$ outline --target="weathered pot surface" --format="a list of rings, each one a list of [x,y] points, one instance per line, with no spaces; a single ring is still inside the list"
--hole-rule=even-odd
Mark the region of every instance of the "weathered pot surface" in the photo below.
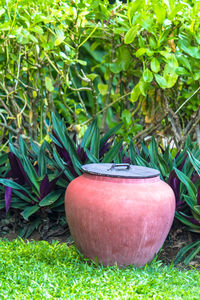
[[[65,198],[65,203],[66,215],[71,234],[77,247],[86,257],[103,264],[104,266],[116,264],[120,266],[126,266],[130,264],[137,266],[142,266],[153,259],[154,255],[159,251],[164,242],[171,227],[173,221],[175,210],[175,197],[173,191],[167,184],[160,179],[159,171],[149,168],[130,165],[120,165],[112,166],[112,164],[90,164],[82,167],[85,173],[71,182],[67,188]]]

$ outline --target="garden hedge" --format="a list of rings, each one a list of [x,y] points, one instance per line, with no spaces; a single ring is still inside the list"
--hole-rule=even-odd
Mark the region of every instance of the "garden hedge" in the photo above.
[[[195,132],[199,137],[199,110],[200,99],[198,93],[200,77],[199,65],[200,55],[199,1],[173,1],[155,0],[149,1],[137,0],[126,3],[118,2],[112,5],[107,1],[93,0],[79,1],[37,0],[31,1],[2,0],[0,6],[0,117],[1,149],[6,149],[8,131],[14,135],[23,134],[26,138],[31,137],[39,142],[48,137],[49,129],[52,123],[51,112],[56,111],[64,117],[70,130],[75,130],[82,136],[86,128],[84,124],[96,115],[100,114],[99,121],[103,130],[121,121],[123,122],[121,133],[127,141],[131,138],[156,132],[164,136],[172,135],[178,145],[183,144],[187,134]]]

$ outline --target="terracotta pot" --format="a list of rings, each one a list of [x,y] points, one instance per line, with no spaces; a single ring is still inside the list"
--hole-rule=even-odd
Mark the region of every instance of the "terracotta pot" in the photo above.
[[[77,247],[86,257],[103,264],[104,266],[116,264],[120,266],[126,266],[130,264],[137,266],[142,266],[153,259],[154,255],[159,251],[164,242],[171,227],[173,221],[175,210],[175,197],[171,187],[161,180],[158,171],[153,169],[136,166],[130,166],[129,168],[119,167],[112,169],[111,164],[91,164],[83,166],[85,173],[71,182],[66,190],[65,203],[66,215],[71,234]],[[100,171],[97,169],[101,167]]]

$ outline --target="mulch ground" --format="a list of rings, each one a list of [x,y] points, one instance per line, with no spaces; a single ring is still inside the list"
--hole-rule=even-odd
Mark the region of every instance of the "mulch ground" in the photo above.
[[[159,254],[158,255],[158,259],[163,261],[163,262],[167,264],[171,264],[175,260],[176,256],[180,250],[181,249],[185,246],[189,245],[190,243],[195,242],[200,240],[200,234],[195,233],[188,231],[186,226],[182,225],[179,221],[175,219],[169,234]],[[200,252],[189,264],[187,267],[191,268],[191,266],[196,268],[200,270]],[[182,267],[186,267],[183,263],[182,261],[178,266]]]

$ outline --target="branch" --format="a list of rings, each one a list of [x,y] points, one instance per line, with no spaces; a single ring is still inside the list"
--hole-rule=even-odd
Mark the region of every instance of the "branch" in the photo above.
[[[149,133],[154,131],[161,126],[161,122],[163,118],[164,119],[167,115],[167,112],[165,112],[165,113],[161,118],[156,121],[156,124],[152,124],[152,125],[139,132],[134,138],[134,140],[136,140],[142,136],[143,135],[147,133],[149,134]]]
[[[192,114],[191,118],[192,118],[188,123],[185,129],[184,135],[187,135],[190,130],[192,127],[194,123],[194,121],[198,115],[200,111],[200,108],[198,108],[197,111]]]
[[[12,128],[13,127],[6,125],[8,124],[0,123],[0,127],[3,127],[7,129],[17,135],[19,132],[19,130],[16,130]]]
[[[110,96],[112,87],[113,75],[110,70],[110,72],[108,82],[108,87],[106,95],[105,104],[106,106],[109,102]],[[112,45],[110,57],[110,61],[112,64],[114,57],[115,52],[114,45],[114,32],[112,35]],[[102,122],[101,126],[103,130],[105,130],[106,120],[107,110],[108,109],[104,110],[102,118]]]
[[[91,82],[91,78],[90,80],[85,74],[81,68],[81,71],[83,75],[82,77],[78,71],[76,64],[75,67],[75,72],[78,78],[82,80],[83,81],[87,82],[87,83]]]
[[[176,115],[180,109],[194,96],[200,89],[200,86],[189,98],[185,100],[182,104],[177,110],[175,113]]]
[[[92,91],[92,89],[88,87],[74,88],[73,88],[69,86],[68,87],[69,89],[73,91],[79,92],[84,91]]]
[[[168,112],[168,116],[172,126],[172,129],[174,133],[174,135],[178,142],[180,142],[182,139],[182,128],[180,124],[179,118],[169,106],[167,97],[164,94],[163,96],[165,104],[166,110]]]
[[[176,138],[177,138],[177,141],[180,142],[182,138],[181,131],[182,133],[182,130],[179,120],[178,116],[176,115],[175,114],[172,110],[173,109],[168,108],[168,116],[172,126],[172,129]]]
[[[190,129],[191,130],[188,130],[187,134],[186,134],[183,136],[181,144],[178,150],[181,150],[184,144],[187,137],[187,136],[191,134],[193,130],[195,130],[197,126],[200,122],[200,114],[197,119],[193,124]]]
[[[1,98],[0,97],[0,101],[2,105],[9,114],[12,118],[13,116],[13,115],[9,108],[7,106]],[[7,96],[6,95],[6,97],[7,97]]]
[[[90,118],[86,121],[80,124],[81,125],[85,125],[90,122],[94,119],[100,114],[106,110],[110,107],[114,105],[116,103],[125,98],[132,93],[130,92],[126,94],[117,99],[111,103],[110,103],[101,110],[94,115],[94,116]],[[74,125],[76,125],[75,123]]]
[[[90,91],[92,91],[91,88],[87,88],[87,87],[77,89],[76,84],[74,80],[70,69],[69,68],[69,73],[71,77],[72,81],[73,85],[74,83],[75,89],[72,88],[68,86],[70,89],[76,91],[78,95],[78,97],[82,105],[86,115],[88,118],[88,113],[84,102],[80,94],[80,91],[87,91],[85,90]]]
[[[16,91],[17,89],[18,84],[19,80],[19,76],[21,63],[21,56],[20,52],[21,50],[21,46],[19,46],[19,59],[17,72],[17,76],[16,80],[17,78],[14,90]]]

